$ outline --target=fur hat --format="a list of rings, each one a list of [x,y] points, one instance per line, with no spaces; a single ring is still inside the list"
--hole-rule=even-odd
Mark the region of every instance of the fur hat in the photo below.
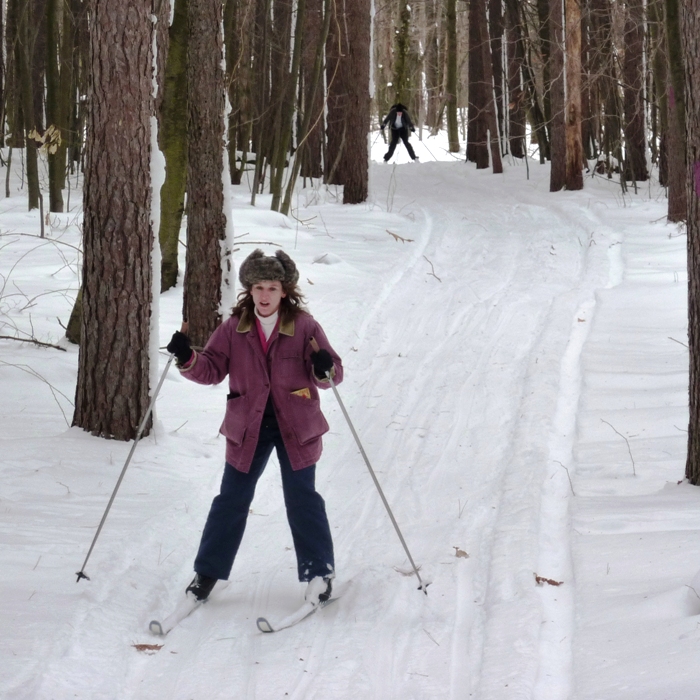
[[[286,287],[292,287],[299,280],[299,273],[293,260],[281,250],[276,251],[275,256],[266,256],[261,249],[256,249],[242,263],[239,270],[239,280],[246,289],[250,289],[253,285],[261,281],[279,281]]]

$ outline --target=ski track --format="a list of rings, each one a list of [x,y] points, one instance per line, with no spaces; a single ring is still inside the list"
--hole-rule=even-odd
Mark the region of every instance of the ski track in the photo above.
[[[170,611],[188,581],[192,547],[220,478],[222,442],[208,430],[199,449],[185,456],[197,471],[186,499],[157,457],[157,444],[143,444],[119,498],[138,498],[155,470],[162,483],[152,515],[145,515],[130,546],[119,547],[120,515],[116,507],[89,570],[110,569],[81,588],[69,629],[44,646],[45,655],[10,688],[16,700],[192,698],[216,684],[210,698],[306,700],[359,697],[389,699],[565,700],[572,685],[571,652],[556,645],[573,630],[573,593],[565,586],[559,591],[534,586],[534,574],[565,579],[572,577],[566,471],[557,462],[570,466],[580,381],[580,353],[595,312],[594,289],[621,277],[620,247],[600,217],[573,197],[558,211],[562,222],[581,214],[581,246],[573,249],[557,236],[551,208],[539,207],[531,189],[523,185],[495,212],[480,204],[479,192],[497,186],[497,179],[428,163],[420,166],[426,189],[410,197],[402,190],[404,169],[372,166],[373,197],[396,210],[383,215],[403,218],[400,235],[414,241],[395,244],[401,262],[362,287],[349,275],[347,295],[357,291],[358,302],[349,307],[337,347],[344,356],[348,379],[339,389],[406,538],[430,588],[423,596],[332,396],[322,398],[332,427],[318,480],[329,507],[341,577],[356,579],[342,600],[297,626],[273,635],[260,635],[254,627],[257,614],[283,615],[297,608],[303,591],[289,588],[295,574],[284,514],[275,494],[280,488],[276,460],[272,460],[258,490],[248,530],[229,587],[220,586],[210,600],[161,641],[145,632],[150,617]],[[135,642],[164,644],[156,655],[139,655],[130,646]],[[80,681],[104,667],[105,684],[86,690]],[[328,299],[319,305],[326,315],[341,313],[343,300]],[[553,232],[549,249],[530,233],[545,227]],[[96,497],[84,522],[97,521],[104,503]],[[87,529],[71,533],[75,551],[80,551]],[[448,492],[454,492],[454,511],[440,512]],[[182,530],[184,508],[191,531],[164,536],[168,529]],[[378,422],[372,410],[379,407],[391,420]],[[498,444],[487,444],[484,433],[501,435]],[[163,388],[166,395],[183,387],[174,381]],[[430,204],[433,191],[439,191],[442,205]],[[221,683],[211,684],[212,669],[221,675]],[[455,557],[456,546],[468,553],[468,558]],[[504,412],[504,394],[513,397]],[[169,552],[158,549],[167,538]],[[456,481],[454,463],[462,465]]]

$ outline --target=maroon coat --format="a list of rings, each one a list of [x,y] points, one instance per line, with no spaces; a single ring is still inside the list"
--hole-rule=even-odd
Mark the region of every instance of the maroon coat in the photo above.
[[[316,463],[322,452],[322,436],[329,428],[320,408],[318,388],[330,388],[330,382],[316,379],[312,368],[310,338],[315,338],[321,348],[328,350],[334,361],[334,383],[341,383],[343,376],[342,362],[330,345],[320,325],[308,313],[301,313],[292,321],[282,322],[269,338],[267,357],[260,341],[255,321],[244,311],[240,318],[236,316],[229,318],[212,335],[203,351],[196,352],[190,364],[180,371],[184,377],[201,384],[219,384],[228,374],[231,397],[227,402],[225,417],[220,431],[226,438],[226,461],[242,472],[249,472],[258,441],[263,414],[270,392],[282,437],[293,469],[298,470]]]

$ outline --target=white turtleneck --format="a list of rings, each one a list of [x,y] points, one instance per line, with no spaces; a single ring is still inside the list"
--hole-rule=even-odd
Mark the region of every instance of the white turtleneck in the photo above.
[[[261,325],[265,336],[266,340],[269,340],[272,333],[278,320],[279,312],[277,311],[269,316],[265,317],[261,316],[255,307],[255,314]]]

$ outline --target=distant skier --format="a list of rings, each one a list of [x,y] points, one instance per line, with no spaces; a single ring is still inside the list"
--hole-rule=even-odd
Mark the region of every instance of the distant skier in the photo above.
[[[186,591],[200,601],[207,598],[217,580],[228,578],[245,529],[256,486],[274,448],[279,459],[286,510],[296,553],[299,580],[309,582],[304,599],[315,604],[330,599],[334,569],[333,545],[323,498],[315,489],[315,467],[322,450],[322,435],[329,430],[319,404],[318,388],[329,388],[328,371],[336,384],[342,382],[343,370],[341,360],[332,349],[319,323],[303,308],[303,297],[297,284],[299,275],[294,261],[280,249],[273,257],[256,250],[243,261],[238,275],[243,288],[231,317],[216,329],[202,351],[193,351],[188,336],[176,331],[166,349],[175,355],[182,376],[200,384],[218,384],[228,376],[228,393],[225,416],[220,431],[226,437],[226,462],[219,495],[213,500],[194,565],[196,575]]]
[[[409,155],[414,162],[419,160],[409,142],[409,132],[415,132],[415,128],[406,107],[400,103],[394,104],[380,126],[382,132],[387,124],[390,124],[391,130],[391,137],[389,150],[384,157],[385,162],[389,161],[393,155],[400,138],[403,142]]]

